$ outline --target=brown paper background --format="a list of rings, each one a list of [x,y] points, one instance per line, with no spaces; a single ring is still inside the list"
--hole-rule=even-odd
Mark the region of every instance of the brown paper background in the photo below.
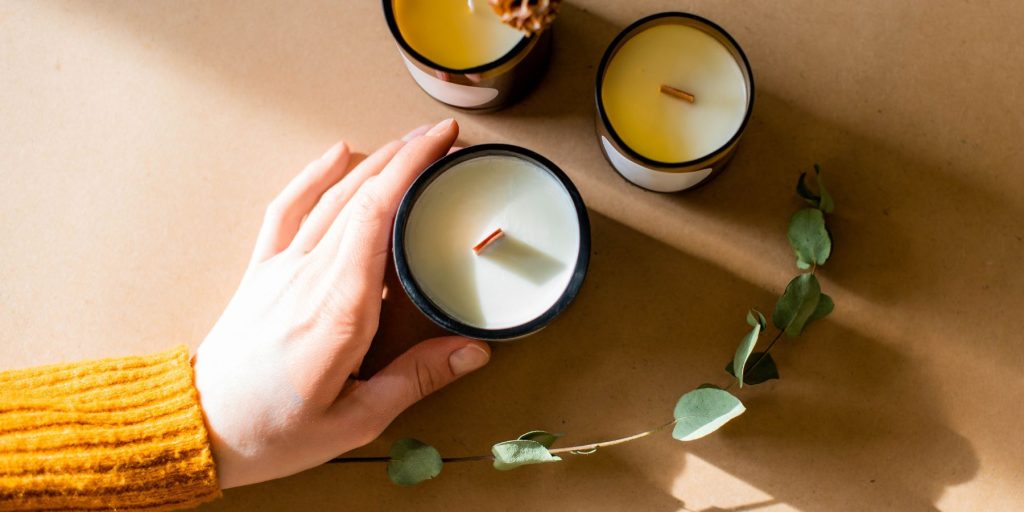
[[[539,335],[495,348],[492,365],[411,409],[362,454],[382,454],[396,437],[416,436],[451,456],[484,452],[491,443],[536,428],[565,432],[567,444],[621,436],[662,423],[680,393],[706,381],[720,382],[751,305],[767,310],[796,269],[784,236],[797,173],[820,161],[839,207],[832,221],[836,252],[820,277],[837,304],[834,315],[776,351],[783,379],[742,393],[749,412],[712,437],[686,445],[664,434],[565,462],[498,473],[481,464],[450,465],[437,480],[409,490],[390,486],[380,465],[325,466],[279,481],[231,491],[206,510],[849,510],[1011,510],[1024,508],[1022,336],[1024,221],[1024,93],[1024,9],[1016,1],[591,1],[571,1],[558,22],[552,65],[539,89],[515,107],[487,116],[458,115],[466,142],[511,142],[531,148],[553,159],[574,179],[592,211],[594,248],[589,278],[574,307]],[[340,137],[367,151],[419,124],[453,115],[419,91],[403,68],[376,1],[290,2],[61,2],[0,1],[0,367],[11,367],[160,350],[178,342],[196,346],[218,315],[241,276],[265,204],[293,173]],[[604,48],[618,30],[641,16],[664,10],[688,10],[718,21],[742,43],[754,67],[759,92],[753,118],[731,168],[705,188],[678,195],[652,194],[629,185],[604,162],[593,135],[592,73]],[[415,311],[392,299],[371,366],[433,331]]]

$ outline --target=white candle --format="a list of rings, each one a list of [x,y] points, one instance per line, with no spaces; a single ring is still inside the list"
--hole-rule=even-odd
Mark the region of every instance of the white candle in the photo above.
[[[580,265],[585,270],[586,257],[581,261],[581,247],[589,245],[589,229],[582,204],[575,201],[564,183],[554,174],[534,161],[512,153],[482,149],[490,147],[510,148],[502,145],[486,145],[463,150],[480,156],[470,156],[442,170],[421,190],[413,188],[402,209],[408,213],[404,223],[404,239],[394,241],[403,250],[396,250],[396,260],[404,259],[413,280],[425,296],[444,313],[456,321],[476,329],[491,330],[511,329],[528,324],[543,316],[565,297],[573,279],[582,280]],[[401,210],[397,222],[403,222]]]

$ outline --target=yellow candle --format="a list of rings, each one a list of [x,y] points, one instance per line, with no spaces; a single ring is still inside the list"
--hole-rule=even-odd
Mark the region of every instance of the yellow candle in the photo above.
[[[635,35],[623,44],[608,64],[601,91],[602,99],[609,122],[624,143],[642,156],[661,162],[678,163],[704,157],[726,144],[741,127],[746,112],[748,91],[738,62],[720,42],[700,29],[685,25],[672,23],[655,25]],[[692,104],[680,95],[662,92],[662,85],[692,94]]]
[[[524,37],[522,33],[502,23],[485,0],[394,0],[393,6],[396,22],[403,38],[418,53],[439,65],[453,69],[467,69],[494,62],[512,50]]]

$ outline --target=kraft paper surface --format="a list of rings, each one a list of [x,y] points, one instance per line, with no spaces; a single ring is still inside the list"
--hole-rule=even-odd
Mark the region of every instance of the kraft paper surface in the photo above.
[[[266,204],[292,175],[339,138],[366,152],[422,123],[457,115],[464,143],[503,142],[523,145],[552,159],[575,181],[591,211],[593,248],[589,277],[573,306],[539,335],[494,347],[492,364],[410,409],[377,441],[353,454],[381,456],[398,437],[422,438],[448,456],[486,454],[491,444],[537,428],[566,434],[561,443],[581,444],[635,433],[665,422],[678,396],[704,382],[725,383],[724,367],[744,333],[747,308],[767,311],[797,269],[784,234],[789,216],[802,205],[792,192],[799,173],[820,162],[835,200],[833,257],[818,275],[837,308],[797,340],[784,339],[774,351],[783,379],[741,391],[748,411],[711,437],[683,445],[665,433],[554,464],[497,472],[484,463],[449,464],[438,479],[411,489],[390,485],[382,465],[328,465],[282,480],[230,491],[204,510],[460,510],[711,511],[1016,510],[1024,508],[1022,334],[1024,227],[1024,92],[1024,10],[1016,1],[571,1],[556,23],[553,62],[539,87],[521,103],[491,115],[461,115],[433,101],[415,86],[399,56],[377,1],[35,2],[0,1],[0,366],[5,368],[161,350],[178,343],[198,345],[239,283]],[[617,31],[642,16],[665,10],[692,11],[728,29],[748,53],[758,83],[754,114],[731,167],[705,187],[672,196],[648,192],[626,183],[604,161],[594,134],[593,79],[599,58]],[[436,331],[393,287],[366,371]]]

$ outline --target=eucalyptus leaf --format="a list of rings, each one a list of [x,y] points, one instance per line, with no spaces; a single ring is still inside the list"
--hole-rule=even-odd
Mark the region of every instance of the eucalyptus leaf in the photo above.
[[[387,464],[387,473],[390,480],[397,485],[406,486],[411,486],[433,478],[440,474],[443,464],[440,454],[434,447],[415,439],[407,438],[396,441],[392,446],[389,454],[391,459]]]
[[[814,164],[814,166],[817,184],[820,196],[820,199],[818,208],[827,213],[833,213],[835,207],[833,199],[827,190],[820,174],[821,170],[819,164]]]
[[[712,385],[705,384],[698,388],[685,394],[678,400],[673,413],[676,420],[672,435],[676,439],[682,441],[691,441],[705,436],[715,431],[732,419],[745,412],[745,407],[736,397],[724,390]]]
[[[510,470],[523,465],[536,464],[560,461],[561,457],[553,456],[544,445],[539,442],[531,440],[517,440],[502,442],[494,445],[491,450],[494,457],[493,467],[498,470]]]
[[[554,434],[544,431],[538,430],[528,432],[518,437],[518,440],[524,440],[535,441],[541,444],[546,448],[550,448],[562,434]]]
[[[814,265],[823,265],[830,256],[832,243],[830,236],[826,228],[822,211],[814,208],[805,208],[796,212],[790,222],[787,235],[791,245],[797,257],[797,266],[802,269],[807,269]]]
[[[796,190],[797,194],[813,207],[831,214],[834,210],[834,201],[824,184],[820,174],[821,170],[819,164],[814,164],[815,179],[819,193],[813,192],[807,184],[806,179],[807,173],[801,173]]]
[[[809,273],[797,275],[788,285],[786,289],[778,301],[772,318],[774,326],[792,337],[798,336],[815,311],[820,300],[820,285],[815,276]]]
[[[805,326],[810,324],[812,322],[822,319],[832,312],[834,308],[834,303],[831,297],[823,293],[820,296],[819,301],[814,311],[809,318]]]
[[[747,316],[747,320],[752,326],[751,330],[744,336],[736,350],[733,360],[733,375],[737,378],[739,386],[742,388],[744,381],[744,369],[748,358],[753,351],[762,328],[763,315],[758,312],[758,319],[754,317],[755,310],[751,310]]]
[[[748,359],[747,363],[744,370],[744,383],[748,385],[756,385],[770,380],[779,379],[780,377],[777,367],[770,353],[758,352],[753,352]],[[735,377],[733,362],[731,361],[725,365],[725,370]]]
[[[756,309],[752,309],[748,311],[746,319],[747,323],[752,327],[759,325],[762,331],[766,328],[767,324],[764,316],[761,312]]]
[[[813,207],[818,208],[820,204],[821,197],[809,189],[805,181],[807,173],[805,172],[800,174],[796,190],[797,194]]]

